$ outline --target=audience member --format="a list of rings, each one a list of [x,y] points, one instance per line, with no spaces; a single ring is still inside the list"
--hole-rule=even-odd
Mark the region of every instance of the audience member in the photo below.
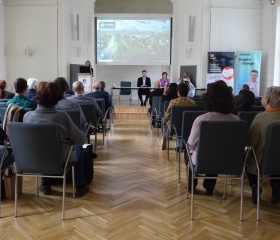
[[[101,85],[100,90],[100,91],[104,91],[107,95],[108,94],[109,98],[110,106],[112,106],[112,97],[110,93],[109,95],[109,92],[105,91],[106,83],[104,81],[100,81],[100,87]]]
[[[83,103],[92,103],[95,107],[95,111],[97,119],[98,117],[102,117],[102,112],[99,107],[95,99],[91,97],[86,97],[84,94],[84,87],[83,83],[79,81],[75,81],[72,85],[72,88],[75,94],[67,98],[68,99]]]
[[[91,92],[85,95],[87,97],[92,97],[96,99],[101,99],[102,97],[105,101],[105,111],[107,111],[107,110],[111,105],[109,94],[108,92],[104,91],[100,91],[101,87],[100,83],[99,82],[95,82],[93,86],[93,92]]]
[[[179,79],[178,84],[183,83],[185,83],[189,85],[188,97],[194,97],[195,95],[195,88],[189,77],[189,76],[188,72],[184,72],[182,77],[183,78]]]
[[[255,98],[254,93],[249,90],[240,90],[238,95],[236,97],[235,107],[232,113],[235,114],[236,114],[240,111],[249,111],[251,110],[251,106],[254,104],[255,100]]]
[[[177,93],[179,97],[171,100],[165,113],[165,118],[168,126],[170,126],[171,110],[172,106],[177,105],[181,105],[188,106],[195,105],[195,101],[192,100],[187,97],[188,91],[188,84],[182,83],[178,85]]]
[[[66,98],[70,96],[74,95],[74,93],[70,88],[68,82],[67,83],[67,88],[64,95]]]
[[[160,87],[160,83],[159,81],[155,81],[155,88],[154,90],[150,92],[149,99],[149,106],[150,104],[149,112],[151,112],[152,104],[154,95],[155,96],[162,96],[163,94],[163,88]]]
[[[25,97],[25,94],[27,90],[27,81],[23,78],[18,78],[14,83],[15,90],[16,92],[15,96],[6,103],[6,107],[10,104],[12,103],[22,107],[25,108],[30,108],[33,110],[35,110],[37,106],[37,104],[36,102]]]
[[[178,97],[177,90],[177,86],[179,86],[175,83],[171,83],[169,84],[164,87],[164,91],[163,93],[162,100],[160,100],[164,103],[166,101],[172,101],[170,100],[174,99]]]
[[[206,108],[209,112],[200,116],[196,118],[193,124],[190,135],[188,139],[187,143],[192,152],[192,164],[196,165],[197,146],[199,133],[199,128],[202,121],[230,121],[241,120],[236,116],[231,113],[234,107],[232,95],[227,85],[222,83],[220,81],[209,84],[208,87],[206,94],[205,92],[204,99]],[[216,184],[216,179],[204,179],[203,186],[206,190],[208,195],[212,195]],[[189,183],[192,184],[191,181],[191,172],[189,172]],[[194,190],[197,185],[197,178],[194,183]],[[208,177],[215,177],[218,175],[205,175]],[[189,191],[191,192],[191,186],[188,186]]]
[[[162,88],[169,84],[170,83],[170,79],[167,78],[167,74],[168,76],[167,72],[163,72],[162,74],[162,78],[158,81],[160,81],[160,85]]]
[[[250,90],[250,88],[248,84],[245,84],[242,86],[242,90]]]
[[[28,89],[25,94],[25,95],[28,99],[35,100],[36,100],[36,86],[38,82],[38,80],[34,78],[28,78],[27,81]]]
[[[87,125],[86,120],[81,108],[77,102],[73,100],[66,99],[65,96],[65,91],[66,93],[68,83],[67,83],[66,79],[62,77],[59,77],[55,79],[54,82],[59,88],[61,92],[61,100],[58,101],[55,107],[58,109],[78,109],[80,112],[80,122],[82,127],[82,131],[85,132],[86,132],[87,128]]]
[[[58,111],[55,108],[55,106],[62,98],[61,90],[59,88],[55,83],[49,82],[40,82],[37,87],[37,92],[36,96],[38,104],[38,108],[34,111],[26,113],[24,116],[24,123],[32,123],[51,122],[56,124],[58,128],[62,159],[66,161],[70,148],[73,143],[76,144],[73,153],[71,156],[69,161],[75,163],[75,171],[76,197],[81,197],[89,191],[89,189],[85,184],[84,172],[83,151],[82,145],[87,143],[87,139],[85,135],[81,132],[73,122],[67,113]],[[52,193],[51,184],[52,186],[52,178],[42,178],[41,181],[40,191],[47,195],[51,195]]]
[[[7,86],[7,84],[5,80],[0,80],[0,99],[9,99],[13,98],[15,94],[11,92],[9,92],[5,90]]]
[[[254,147],[258,161],[259,166],[260,165],[263,157],[265,144],[266,140],[268,126],[273,123],[280,123],[280,87],[269,87],[266,91],[261,101],[262,105],[265,109],[265,111],[257,114],[252,123],[249,129],[248,134],[248,144],[253,147]],[[252,189],[252,202],[257,204],[257,169],[255,161],[253,158],[249,158],[247,162],[247,173],[249,184]],[[271,179],[270,182],[272,190],[272,194],[271,203],[274,204],[280,202],[280,179]],[[262,192],[260,188],[260,193]]]

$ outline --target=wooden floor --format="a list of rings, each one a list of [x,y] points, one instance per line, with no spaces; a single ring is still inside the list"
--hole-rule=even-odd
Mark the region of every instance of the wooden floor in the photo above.
[[[90,187],[90,192],[82,198],[71,199],[71,185],[67,186],[68,191],[66,199],[66,220],[61,220],[61,186],[52,187],[55,191],[53,196],[43,196],[39,198],[35,197],[34,183],[33,179],[24,178],[23,185],[23,193],[19,199],[19,217],[14,218],[14,201],[5,199],[1,204],[0,233],[0,239],[81,239],[120,240],[127,239],[131,240],[144,239],[156,240],[161,239],[264,239],[280,239],[280,209],[279,205],[274,206],[269,203],[270,195],[270,189],[266,183],[262,194],[261,215],[261,221],[256,222],[256,206],[251,202],[249,186],[245,183],[244,216],[244,221],[239,222],[239,183],[235,182],[229,187],[227,200],[222,200],[222,181],[218,181],[214,196],[207,196],[200,182],[198,188],[198,193],[195,197],[195,220],[190,221],[190,200],[186,199],[185,184],[185,177],[179,185],[176,169],[175,152],[171,152],[170,160],[168,163],[165,151],[158,150],[157,145],[158,139],[156,130],[151,131],[147,120],[135,121],[116,120],[107,136],[104,147],[101,143],[101,134],[99,138],[98,157],[95,162],[95,172],[94,181]]]

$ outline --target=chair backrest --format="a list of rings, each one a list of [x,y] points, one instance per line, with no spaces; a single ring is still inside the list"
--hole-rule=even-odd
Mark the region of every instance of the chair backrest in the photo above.
[[[6,103],[7,102],[4,101],[0,102],[0,106],[1,108],[5,108],[6,107]]]
[[[250,128],[251,124],[253,121],[255,117],[259,112],[260,114],[260,111],[239,111],[237,114],[241,120],[245,120],[248,124],[248,129]]]
[[[204,108],[204,102],[201,100],[196,100],[195,103],[199,108],[201,110],[205,109]]]
[[[95,99],[99,107],[102,112],[102,116],[106,115],[105,114],[105,99],[103,98],[97,98],[99,99]]]
[[[250,107],[250,111],[261,111],[259,112],[265,111],[265,108],[262,106],[257,106],[253,105]]]
[[[129,81],[121,81],[120,83],[120,87],[121,87],[119,95],[130,95],[131,93],[131,82]],[[123,87],[129,87],[127,88],[121,88]]]
[[[23,121],[23,117],[25,113],[29,111],[33,111],[33,109],[31,108],[23,108],[20,112],[20,113],[19,117],[18,122],[22,122]],[[2,123],[4,122],[4,118],[6,113],[7,108],[5,107],[0,107],[0,119]]]
[[[86,120],[88,124],[93,124],[91,125],[97,126],[98,124],[98,119],[96,117],[94,104],[92,103],[83,103],[79,102],[79,104],[82,110]]]
[[[152,101],[152,105],[151,114],[154,115],[158,113],[159,113],[160,109],[160,105],[162,96],[153,96]]]
[[[247,126],[247,121],[203,121],[200,126],[199,133],[197,149],[197,162],[195,168],[195,174],[233,174],[240,175],[242,172],[244,164],[245,156],[244,152],[246,144]]]
[[[199,109],[197,105],[190,106],[178,105],[173,105],[171,109],[171,114],[170,123],[171,129],[170,127],[171,134],[172,136],[174,134],[174,130],[172,126],[174,126],[176,129],[178,136],[181,136],[182,127],[183,113],[183,112],[188,110],[190,111],[194,111],[199,110]]]
[[[261,162],[260,174],[264,175],[280,175],[280,163],[279,159],[280,153],[280,140],[279,142],[280,134],[280,122],[278,123],[274,123],[268,126],[266,141],[265,145],[263,158]]]
[[[63,164],[57,127],[55,123],[31,123],[9,122],[8,125],[8,130],[15,161],[17,174],[23,172],[28,173],[55,174],[63,174]]]
[[[164,116],[170,102],[171,101],[165,101],[163,105],[162,117],[163,116]]]
[[[207,113],[207,111],[193,111],[187,110],[189,111],[184,111],[183,114],[182,125],[181,130],[181,137],[182,141],[185,140],[187,142],[188,139],[190,134],[193,123],[197,117],[203,114]]]
[[[70,117],[74,124],[80,129],[82,129],[80,118],[80,110],[78,109],[56,109],[59,111],[66,112]]]

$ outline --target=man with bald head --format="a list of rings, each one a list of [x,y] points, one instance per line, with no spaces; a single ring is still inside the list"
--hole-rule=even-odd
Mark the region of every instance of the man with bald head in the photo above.
[[[109,93],[105,91],[100,91],[101,87],[101,86],[99,82],[95,82],[93,86],[93,92],[89,93],[84,96],[89,97],[96,99],[101,99],[102,97],[105,101],[105,111],[107,111],[107,110],[111,105],[110,96],[109,98]]]
[[[91,97],[86,97],[84,94],[84,87],[83,83],[79,81],[75,81],[72,85],[72,90],[74,91],[74,95],[71,96],[66,99],[69,99],[74,100],[81,103],[93,103],[95,107],[95,109],[96,117],[100,117],[102,116],[102,112],[99,107],[95,99]]]

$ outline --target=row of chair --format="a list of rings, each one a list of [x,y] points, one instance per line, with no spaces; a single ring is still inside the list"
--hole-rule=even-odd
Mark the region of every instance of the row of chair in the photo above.
[[[190,167],[192,175],[189,178],[193,184],[194,179],[203,179],[207,178],[212,179],[216,178],[233,179],[238,179],[241,181],[240,190],[240,220],[243,220],[243,194],[245,167],[246,161],[250,153],[253,152],[253,153],[258,171],[258,180],[257,187],[258,191],[257,204],[257,220],[260,220],[260,179],[280,179],[280,164],[279,160],[280,150],[279,146],[280,124],[278,123],[271,124],[268,129],[264,151],[264,155],[260,167],[253,147],[246,145],[246,138],[248,127],[248,122],[242,120],[240,121],[206,121],[201,123],[200,127],[197,150],[196,166],[193,165],[190,150],[186,144],[185,145],[188,157],[188,170]],[[194,185],[191,183],[191,219],[194,219]],[[225,181],[223,198],[225,198],[226,187],[226,183]],[[212,177],[205,177],[204,174],[212,175]],[[189,179],[187,185],[190,186]],[[187,190],[187,199],[188,197],[188,188]],[[213,175],[217,175],[217,177],[213,177]]]

